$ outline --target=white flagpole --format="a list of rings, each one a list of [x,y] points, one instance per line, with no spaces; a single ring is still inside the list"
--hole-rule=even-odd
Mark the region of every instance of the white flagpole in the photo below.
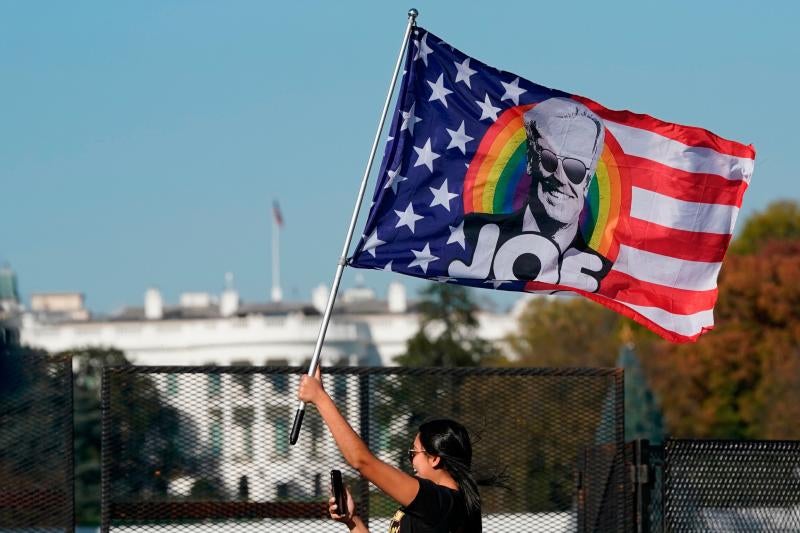
[[[272,239],[272,285],[271,298],[273,302],[278,302],[282,301],[282,290],[280,284],[280,244],[279,242],[281,225],[277,219],[278,214],[274,211],[277,207],[273,206]]]
[[[366,188],[370,171],[374,160],[398,76],[410,34],[419,12],[413,8],[408,11],[408,21],[385,103],[360,187],[341,255],[339,259],[331,290],[324,313],[314,353],[308,371],[308,376],[314,376],[319,362],[319,358],[335,300],[338,290],[350,245]],[[290,436],[290,442],[293,446],[297,441],[305,410],[305,402],[299,401]]]

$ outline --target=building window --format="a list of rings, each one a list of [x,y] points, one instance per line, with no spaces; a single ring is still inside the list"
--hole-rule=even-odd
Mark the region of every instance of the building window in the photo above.
[[[176,374],[168,374],[167,377],[166,391],[168,396],[177,396],[179,389],[179,380],[177,379],[180,377]]]
[[[342,413],[342,415],[346,417],[348,413],[347,392],[347,380],[348,376],[344,375],[334,375],[333,378],[334,385],[333,390],[333,397],[336,404]]]
[[[285,393],[288,389],[288,374],[279,374],[270,374],[269,377],[274,391],[280,393]],[[269,362],[270,366],[288,366],[288,361],[284,359],[276,359]]]
[[[252,388],[253,378],[253,374],[249,373],[233,373],[232,375],[234,382],[240,386],[247,395],[251,394]],[[233,366],[244,367],[249,367],[253,365],[250,362],[246,361],[236,361],[232,363]]]
[[[288,376],[285,374],[271,374],[270,379],[275,392],[282,393],[287,392],[288,388]]]
[[[318,498],[322,496],[322,487],[321,474],[317,473],[314,477],[314,498]]]
[[[253,460],[254,441],[253,430],[254,412],[253,408],[247,407],[234,408],[234,423],[238,434],[240,438],[236,441],[242,444],[241,448],[236,450],[236,459],[246,461]]]
[[[223,439],[223,419],[222,412],[216,409],[210,411],[209,439],[212,456],[218,457],[222,455]]]
[[[277,499],[282,500],[288,499],[289,495],[289,483],[278,483],[276,489],[277,495]]]
[[[273,423],[275,443],[275,453],[279,456],[284,457],[288,455],[289,451],[289,433],[288,420],[282,417],[278,418],[274,418]]]
[[[208,395],[213,397],[221,394],[222,384],[222,376],[219,374],[208,374]]]

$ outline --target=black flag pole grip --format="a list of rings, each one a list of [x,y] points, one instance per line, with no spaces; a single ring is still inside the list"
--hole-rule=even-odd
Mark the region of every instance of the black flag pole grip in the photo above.
[[[408,11],[408,21],[387,96],[362,180],[357,198],[331,290],[324,313],[313,357],[309,368],[308,375],[313,377],[318,364],[322,346],[343,272],[358,216],[365,193],[368,180],[388,111],[410,35],[418,14],[416,8]],[[305,410],[305,405],[301,400],[296,412],[292,429],[290,435],[290,444],[294,445],[298,439]]]
[[[305,411],[305,406],[303,403],[303,407],[299,407],[297,408],[291,432],[290,437],[290,444],[293,445],[297,442],[302,424],[303,419]]]

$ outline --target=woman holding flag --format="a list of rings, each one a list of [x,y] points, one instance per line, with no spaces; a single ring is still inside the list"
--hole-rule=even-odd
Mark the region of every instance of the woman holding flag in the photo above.
[[[321,384],[319,367],[314,377],[306,375],[302,377],[298,393],[298,399],[315,405],[347,463],[400,505],[390,524],[389,533],[447,533],[451,532],[470,533],[482,531],[480,495],[470,469],[472,456],[471,440],[464,426],[450,419],[436,419],[422,423],[407,454],[416,475],[411,475],[377,458],[346,421]],[[356,511],[352,495],[347,490],[347,508],[344,514],[338,514],[334,497],[329,500],[331,518],[346,524],[351,531],[362,533],[368,530]]]

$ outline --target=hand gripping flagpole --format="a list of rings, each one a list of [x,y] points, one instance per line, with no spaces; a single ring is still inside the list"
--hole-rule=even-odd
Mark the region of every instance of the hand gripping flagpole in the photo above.
[[[390,85],[372,147],[361,183],[360,188],[342,251],[334,278],[332,287],[323,316],[313,356],[308,371],[308,376],[313,376],[317,368],[322,347],[346,261],[347,256],[370,173],[386,118],[409,37],[419,12],[413,8],[408,11],[408,21]],[[297,442],[305,411],[305,405],[304,401],[299,401],[290,436],[290,442],[293,446]]]

